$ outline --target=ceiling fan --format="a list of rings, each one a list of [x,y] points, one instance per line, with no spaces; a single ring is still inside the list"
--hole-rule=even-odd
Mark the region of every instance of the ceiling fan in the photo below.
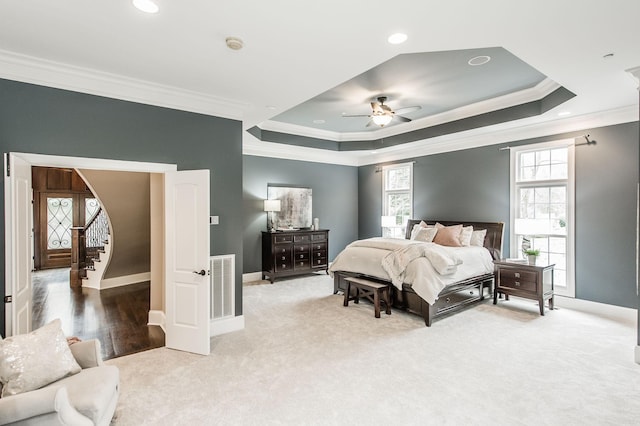
[[[421,106],[415,106],[399,108],[399,109],[395,111],[385,104],[387,97],[381,96],[376,98],[378,102],[371,102],[372,113],[367,115],[351,115],[343,114],[343,117],[369,117],[372,119],[367,123],[366,128],[374,124],[383,127],[389,124],[393,120],[404,122],[410,122],[412,120],[399,114],[412,112],[421,109]]]

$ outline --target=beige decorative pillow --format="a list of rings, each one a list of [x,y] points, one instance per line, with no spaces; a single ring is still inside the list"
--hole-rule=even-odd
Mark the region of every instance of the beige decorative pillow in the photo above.
[[[410,237],[411,240],[415,239],[415,236],[418,231],[423,228],[427,228],[429,226],[423,221],[422,220],[419,224],[415,224],[412,229],[412,231]]]
[[[487,230],[485,229],[483,230],[474,230],[471,237],[470,244],[472,246],[476,246],[483,247],[484,245],[484,241],[486,234]]]
[[[0,381],[3,385],[1,397],[13,395],[37,389],[67,376],[80,372],[81,368],[73,357],[61,328],[61,321],[57,319],[30,333],[8,337],[0,342]]]
[[[462,230],[459,237],[460,242],[461,246],[469,246],[473,231],[473,227],[471,226],[463,226]]]
[[[426,227],[428,228],[419,228],[412,239],[417,241],[428,242],[432,242],[438,231],[438,229],[434,228],[430,228]]]
[[[462,225],[452,225],[454,226],[442,227],[438,229],[433,241],[434,243],[445,246],[457,247],[461,246],[459,237],[462,230]]]

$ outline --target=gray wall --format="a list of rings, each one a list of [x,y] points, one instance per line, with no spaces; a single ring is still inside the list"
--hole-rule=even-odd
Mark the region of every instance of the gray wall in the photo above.
[[[577,146],[575,151],[576,169],[576,298],[632,308],[638,308],[636,289],[636,188],[638,176],[638,122],[630,123],[491,146],[414,158],[414,217],[420,218],[455,220],[502,221],[509,225],[509,152],[498,148],[574,137],[584,142],[582,135],[587,134],[598,144],[589,146]],[[374,165],[359,169],[359,238],[380,235],[381,187],[381,173],[376,173]],[[509,226],[505,227],[504,254],[509,255]]]
[[[211,213],[220,216],[220,225],[211,226],[211,254],[236,254],[236,314],[242,313],[242,235],[243,223],[241,214],[242,208],[242,122],[50,88],[0,79],[0,147],[3,152],[21,152],[148,162],[177,163],[178,170],[209,169],[211,174]],[[4,296],[4,244],[0,244],[0,295]],[[0,199],[0,216],[4,223],[4,187]],[[4,305],[0,303],[0,330],[4,330]],[[0,241],[4,241],[4,226],[0,232]]]
[[[245,273],[261,271],[261,232],[267,230],[267,214],[263,210],[263,201],[267,196],[267,184],[288,184],[294,186],[303,186],[312,188],[312,203],[313,217],[319,218],[320,228],[329,229],[329,258],[330,262],[349,243],[357,239],[358,215],[358,188],[356,167],[334,165],[252,156],[244,156],[243,164],[244,206],[244,223],[243,244]]]

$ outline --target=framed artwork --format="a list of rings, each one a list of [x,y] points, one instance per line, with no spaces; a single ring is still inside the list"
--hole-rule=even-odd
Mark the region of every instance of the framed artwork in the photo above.
[[[310,228],[312,224],[312,189],[307,187],[284,186],[268,184],[267,199],[277,199],[281,201],[281,207],[279,212],[273,212],[271,218],[273,222],[273,227],[278,230],[295,229],[303,229]],[[268,214],[268,224],[267,228],[271,230],[271,225]]]

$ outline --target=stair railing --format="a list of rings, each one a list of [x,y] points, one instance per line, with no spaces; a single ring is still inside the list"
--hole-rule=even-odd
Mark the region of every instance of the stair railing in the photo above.
[[[86,277],[86,269],[94,269],[94,261],[99,258],[99,254],[104,251],[104,246],[108,238],[109,232],[109,228],[107,216],[104,210],[100,207],[94,215],[84,227],[72,227],[72,244],[71,259],[70,282],[71,287],[81,287],[82,283],[82,278]]]

